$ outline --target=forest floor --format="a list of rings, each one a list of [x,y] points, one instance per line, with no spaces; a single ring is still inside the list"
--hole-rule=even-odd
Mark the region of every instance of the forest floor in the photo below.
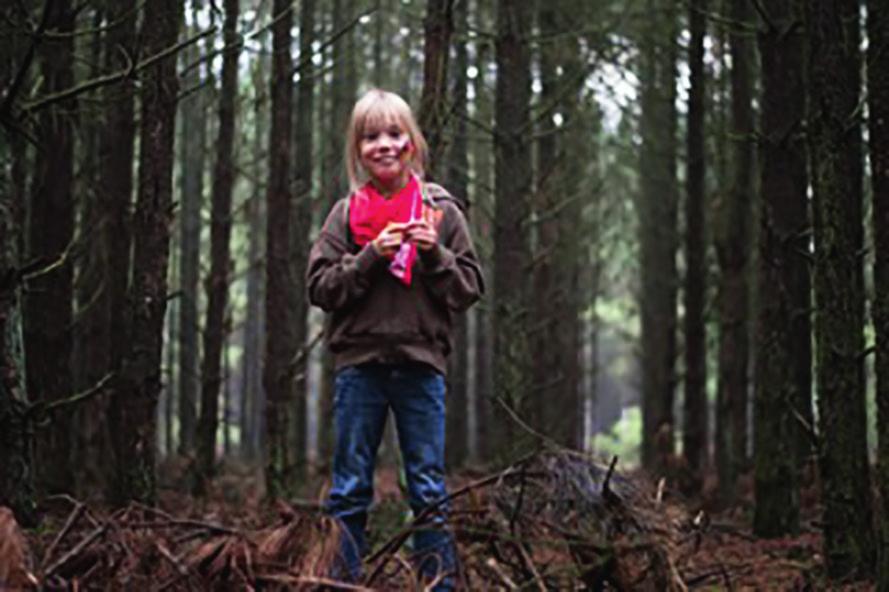
[[[739,501],[729,510],[708,514],[706,499],[680,499],[664,487],[636,488],[643,480],[638,476],[604,473],[604,494],[587,507],[574,504],[568,513],[555,500],[578,472],[576,460],[559,460],[496,474],[467,470],[451,477],[449,487],[455,496],[452,518],[467,589],[538,590],[588,589],[601,576],[605,589],[676,590],[874,590],[872,582],[829,585],[824,576],[818,502],[814,487],[803,493],[803,525],[799,536],[768,540],[755,537],[750,530],[752,497],[743,480]],[[163,466],[158,508],[134,505],[111,513],[99,505],[60,495],[45,502],[41,527],[24,531],[22,548],[16,551],[9,524],[0,511],[0,589],[89,590],[162,590],[327,589],[360,590],[416,589],[404,540],[413,526],[395,468],[383,467],[377,471],[376,498],[368,529],[372,554],[362,586],[333,583],[330,573],[338,535],[336,525],[316,512],[327,485],[321,478],[305,488],[306,497],[275,504],[264,503],[259,471],[232,464],[216,479],[203,499],[190,495],[181,462]],[[609,551],[577,537],[591,511],[598,516],[595,528],[611,534]],[[613,491],[620,495],[621,517],[601,513]],[[657,496],[657,502],[639,502],[639,494]],[[556,481],[547,472],[560,473]]]

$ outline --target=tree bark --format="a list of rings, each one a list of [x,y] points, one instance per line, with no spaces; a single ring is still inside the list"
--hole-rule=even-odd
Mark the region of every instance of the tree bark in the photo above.
[[[876,386],[878,447],[877,452],[877,483],[880,493],[882,507],[878,553],[878,589],[889,589],[889,11],[884,3],[870,0],[868,4],[868,39],[867,68],[870,154],[873,190],[874,278],[874,296],[872,314],[876,337]]]
[[[206,89],[201,88],[200,68],[194,64],[200,57],[199,45],[193,45],[182,52],[182,67],[192,66],[182,81],[185,89],[192,92],[181,101],[180,186],[180,257],[179,340],[179,425],[180,431],[179,454],[192,455],[195,451],[198,410],[197,403],[201,385],[201,376],[199,372],[199,350],[200,328],[198,308],[200,275],[200,262],[205,159],[206,146],[202,140],[207,126],[205,105]],[[200,0],[192,0],[192,22],[196,21]]]
[[[233,150],[235,127],[236,101],[238,94],[238,44],[237,24],[239,13],[238,0],[224,0],[224,12],[223,38],[226,46],[231,48],[223,56],[222,83],[219,101],[217,150],[212,189],[210,274],[206,281],[207,301],[207,313],[203,338],[203,354],[201,372],[201,412],[198,427],[198,458],[200,475],[205,479],[212,477],[214,472],[220,389],[222,383],[221,358],[228,331],[225,322],[231,263],[230,249],[232,192],[234,183]]]
[[[446,152],[445,139],[445,131],[449,116],[448,94],[447,90],[450,47],[450,40],[454,29],[453,14],[455,0],[428,0],[426,4],[426,15],[424,21],[424,52],[423,85],[421,97],[418,122],[428,143],[429,150],[426,174],[429,179],[436,180],[443,176],[437,171],[443,171],[446,164],[443,157]]]
[[[72,344],[73,260],[70,250],[74,226],[73,192],[74,156],[74,115],[78,109],[76,99],[69,99],[39,113],[36,132],[38,147],[36,154],[27,230],[28,260],[44,259],[47,265],[56,260],[60,262],[27,282],[24,303],[24,333],[27,387],[30,399],[47,403],[68,396],[73,384],[71,365]],[[41,430],[37,435],[36,464],[38,487],[50,494],[72,491],[75,477],[71,455],[73,443],[73,423],[69,413],[57,413],[51,419],[53,428]],[[45,91],[50,94],[73,86],[74,42],[70,35],[59,39],[45,40],[38,52]],[[55,2],[50,8],[48,28],[64,33],[74,30],[75,13],[70,0]]]
[[[562,8],[552,1],[537,3],[537,19],[543,41],[538,50],[540,77],[540,102],[544,110],[536,121],[536,176],[532,207],[534,211],[535,223],[532,231],[534,244],[531,301],[533,311],[528,331],[530,358],[535,361],[532,368],[532,382],[529,390],[528,421],[539,433],[554,434],[556,421],[569,415],[569,411],[553,404],[568,386],[559,363],[565,353],[562,349],[562,332],[565,328],[559,325],[564,288],[558,280],[558,254],[560,214],[558,203],[564,196],[559,185],[560,162],[567,156],[560,152],[560,131],[552,120],[563,81],[559,76],[560,54],[557,40],[560,36],[558,14]]]
[[[774,1],[769,8],[771,22],[760,37],[760,51],[762,62],[761,162],[758,279],[756,310],[756,378],[754,408],[754,469],[755,499],[754,530],[759,536],[772,537],[795,533],[799,527],[798,472],[806,452],[798,446],[801,433],[796,414],[810,422],[813,413],[803,402],[811,404],[810,381],[800,377],[809,377],[811,331],[809,296],[811,288],[808,266],[808,231],[806,154],[802,134],[805,94],[803,75],[803,36],[798,27],[801,14],[796,0]],[[802,362],[807,368],[797,367]]]
[[[102,118],[81,117],[78,122],[83,140],[81,147],[77,152],[79,173],[75,178],[75,195],[79,196],[76,205],[77,234],[82,237],[93,235],[83,250],[83,256],[76,261],[74,292],[74,316],[72,342],[72,387],[75,392],[83,392],[98,383],[110,370],[110,329],[108,313],[108,294],[110,286],[103,281],[109,262],[108,246],[101,231],[95,232],[105,226],[107,214],[103,209],[102,193],[96,189],[100,186],[102,169],[99,158],[99,148],[104,122]],[[78,405],[73,411],[74,426],[71,458],[78,471],[78,495],[82,496],[89,491],[102,488],[102,414],[107,403],[100,396]],[[91,79],[103,74],[103,55],[108,43],[100,33],[94,33],[89,40],[89,66],[86,76]],[[100,5],[93,8],[91,18],[92,28],[99,30],[106,16],[105,7]],[[86,101],[100,101],[103,97],[100,88],[85,95]]]
[[[293,86],[290,79],[293,68],[290,50],[291,41],[292,3],[286,0],[275,0],[273,10],[275,21],[273,27],[272,77],[270,86],[271,104],[271,122],[269,138],[269,179],[267,191],[266,294],[266,306],[267,330],[263,382],[267,398],[265,417],[267,429],[266,434],[265,474],[267,495],[271,498],[286,496],[295,486],[295,468],[293,443],[289,437],[294,426],[294,375],[291,363],[296,352],[291,310],[294,286],[290,262],[291,220],[291,189],[289,179],[289,169],[291,157],[291,119]]]
[[[107,264],[103,270],[102,284],[104,288],[94,306],[103,314],[102,329],[97,335],[96,349],[105,348],[106,371],[119,373],[126,342],[124,332],[130,271],[133,229],[132,220],[134,173],[134,150],[136,135],[135,102],[135,80],[125,79],[103,89],[103,99],[107,105],[104,111],[105,120],[100,132],[98,161],[100,165],[97,187],[100,207],[105,216],[105,223],[99,227],[97,240],[101,241],[107,254]],[[124,67],[126,59],[122,52],[133,58],[136,44],[137,17],[136,0],[108,0],[105,7],[108,20],[120,23],[106,32],[104,63],[106,71],[115,71]],[[111,458],[109,426],[103,421],[99,432],[90,435],[92,453],[99,458]],[[105,486],[110,488],[114,478],[114,464],[105,462],[103,466]],[[103,409],[110,403],[103,400],[100,404]]]
[[[349,51],[353,32],[349,31],[334,43],[331,49],[331,59],[334,69],[329,91],[328,119],[322,172],[324,197],[321,201],[329,206],[324,211],[329,210],[337,200],[347,195],[348,190],[343,163],[345,133],[350,117],[355,90],[353,62],[354,54]],[[318,439],[319,459],[331,459],[333,450],[333,400],[334,380],[333,357],[326,349],[322,356],[321,382],[319,388],[319,422]],[[334,0],[332,8],[332,35],[342,30],[352,12],[352,0]]]
[[[705,238],[705,187],[706,171],[704,137],[706,79],[704,67],[704,38],[706,34],[707,0],[693,0],[689,8],[689,19],[691,35],[689,53],[690,81],[686,145],[687,160],[685,216],[686,221],[685,240],[686,275],[684,285],[685,382],[684,388],[683,453],[695,480],[694,489],[699,487],[701,473],[708,463],[708,425],[705,310],[707,242]]]
[[[728,195],[716,213],[717,220],[715,242],[720,272],[718,284],[719,338],[717,400],[719,422],[717,426],[716,457],[721,496],[727,504],[734,494],[737,476],[747,466],[749,333],[749,289],[748,270],[754,159],[752,95],[752,41],[741,32],[733,32],[729,38],[731,62],[730,79],[730,129],[734,140],[730,146],[729,181]],[[731,0],[730,15],[739,22],[749,22],[750,14],[747,1]]]
[[[143,72],[142,87],[138,194],[134,228],[133,280],[127,297],[128,311],[125,328],[126,347],[116,388],[111,400],[109,414],[114,454],[115,477],[110,498],[111,504],[122,505],[131,499],[153,505],[156,494],[155,458],[156,408],[159,391],[163,324],[167,300],[167,269],[171,228],[173,151],[178,84],[174,57],[160,61]],[[182,19],[182,5],[176,0],[158,0],[151,5],[151,14],[143,17],[142,41],[150,56],[175,44]]]
[[[449,467],[458,467],[464,465],[468,457],[469,385],[468,375],[469,349],[468,315],[464,313],[455,318],[454,350],[450,356],[448,374],[449,379],[446,412],[447,431],[446,460]],[[465,117],[468,112],[468,89],[467,70],[470,65],[466,43],[456,43],[454,47],[454,66],[450,71],[453,82],[453,110],[455,117],[452,121],[453,139],[447,156],[445,182],[452,194],[469,206],[469,142]],[[468,2],[464,0],[453,6],[454,27],[459,32],[468,32]]]
[[[494,241],[494,308],[493,312],[494,340],[493,353],[495,398],[523,419],[528,417],[532,376],[528,334],[529,292],[526,277],[531,261],[528,233],[532,187],[532,162],[527,136],[531,132],[530,121],[531,76],[529,42],[532,16],[532,4],[499,0],[497,7],[497,35],[495,44],[497,69],[495,97],[495,178]],[[499,418],[503,433],[496,439],[497,455],[504,459],[530,445],[527,435],[499,405],[495,404],[495,413]]]
[[[0,152],[3,156],[3,174],[0,180],[0,458],[4,459],[0,467],[0,505],[11,507],[18,522],[25,526],[35,526],[37,521],[33,475],[34,470],[33,445],[30,426],[26,424],[25,413],[29,404],[25,382],[21,300],[21,291],[16,274],[21,264],[21,217],[24,209],[26,178],[25,165],[27,151],[24,138],[14,135]]]
[[[264,206],[259,180],[263,177],[264,148],[267,100],[264,90],[264,69],[262,60],[256,60],[251,75],[255,95],[254,100],[253,151],[256,156],[252,169],[252,194],[247,209],[249,229],[247,284],[247,305],[244,334],[244,352],[242,360],[241,427],[241,453],[248,460],[255,460],[264,448],[260,439],[265,398],[262,382],[261,362],[263,355],[263,270],[262,240],[265,225]]]
[[[674,414],[678,276],[676,263],[678,191],[676,176],[675,48],[676,18],[670,4],[656,0],[649,0],[648,10],[659,17],[652,20],[643,36],[641,107],[640,131],[642,138],[640,153],[641,191],[639,210],[642,285],[641,292],[641,349],[643,420],[642,464],[655,473],[661,472],[674,449]]]
[[[864,316],[862,146],[860,117],[860,49],[859,3],[854,0],[834,0],[806,4],[808,86],[808,137],[813,195],[815,250],[815,299],[816,381],[819,397],[820,469],[824,510],[824,552],[828,577],[835,580],[871,576],[874,566],[874,553],[869,466],[867,457],[864,358]]]
[[[495,439],[493,432],[493,334],[491,306],[493,298],[488,294],[483,302],[470,310],[470,314],[475,314],[475,397],[474,401],[475,433],[470,435],[470,441],[475,443],[470,452],[472,461],[477,463],[490,461]],[[494,209],[492,135],[477,135],[473,143],[473,151],[475,171],[475,212],[470,221],[478,254],[484,269],[493,269],[492,246],[493,227],[492,214]],[[477,118],[483,125],[490,128],[493,124],[493,111],[490,78],[487,74],[492,44],[486,40],[477,40],[474,60],[477,76],[473,81]],[[476,28],[491,27],[490,6],[476,1],[473,10]]]
[[[312,187],[314,140],[313,135],[315,75],[314,64],[305,58],[312,52],[312,46],[316,37],[315,30],[316,5],[314,0],[306,0],[301,4],[300,19],[300,59],[303,65],[299,72],[296,120],[294,127],[295,135],[294,162],[295,194],[293,246],[294,260],[304,261],[310,248],[309,238],[311,234],[313,194]],[[305,275],[300,268],[295,276],[296,285],[294,289],[294,319],[295,341],[302,354],[299,365],[294,370],[297,376],[295,443],[296,461],[301,468],[305,467],[307,446],[306,438],[308,413],[307,397],[308,353],[308,316],[309,304],[306,297]]]

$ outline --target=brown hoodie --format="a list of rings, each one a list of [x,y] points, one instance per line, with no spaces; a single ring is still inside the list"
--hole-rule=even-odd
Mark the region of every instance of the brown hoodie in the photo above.
[[[429,251],[420,250],[414,264],[412,285],[406,286],[387,270],[388,259],[378,254],[371,243],[359,248],[351,239],[348,221],[348,198],[341,199],[333,207],[312,247],[306,272],[309,300],[328,313],[326,333],[327,343],[334,356],[336,368],[370,362],[397,363],[412,361],[429,364],[444,374],[446,370],[445,360],[452,348],[452,327],[454,315],[465,310],[480,297],[484,288],[481,270],[469,233],[466,221],[456,200],[440,186],[426,182],[424,190],[425,199],[444,213],[438,228],[438,245]]]

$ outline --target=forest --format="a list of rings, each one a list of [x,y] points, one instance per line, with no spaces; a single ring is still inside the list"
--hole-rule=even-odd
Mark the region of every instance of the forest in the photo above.
[[[369,553],[361,582],[343,582],[333,569],[342,527],[324,512],[333,455],[334,364],[324,340],[325,313],[307,301],[306,266],[310,248],[333,205],[350,192],[344,161],[347,125],[355,101],[373,87],[395,91],[411,105],[430,147],[426,175],[461,200],[486,280],[483,299],[457,319],[447,375],[446,458],[451,530],[459,552],[458,588],[485,590],[889,589],[889,4],[869,0],[9,0],[0,12],[0,590],[336,590],[441,589],[444,580],[423,581],[410,562],[411,536],[429,517],[408,509],[397,433],[389,421],[379,454]]]

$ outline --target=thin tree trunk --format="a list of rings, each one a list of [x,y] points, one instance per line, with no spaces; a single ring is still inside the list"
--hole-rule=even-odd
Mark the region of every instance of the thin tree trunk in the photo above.
[[[642,464],[655,473],[661,472],[674,449],[674,413],[678,278],[676,265],[678,190],[676,176],[675,44],[675,15],[671,4],[658,0],[649,0],[649,11],[657,16],[644,34],[643,65],[643,86],[640,97],[642,112],[640,127],[642,142],[640,153],[641,191],[639,213],[642,287],[641,296],[641,347],[643,420]]]
[[[232,388],[230,354],[230,333],[226,333],[226,337],[223,344],[222,355],[222,379],[223,383],[222,404],[222,423],[223,453],[224,457],[229,457],[232,451],[231,432],[231,425],[232,409],[231,405],[232,399]],[[231,320],[228,316],[225,324],[230,324]]]
[[[798,446],[800,432],[795,414],[811,419],[811,410],[797,403],[811,399],[811,394],[805,391],[810,384],[809,380],[800,380],[798,376],[810,376],[810,370],[796,367],[801,359],[807,367],[811,362],[809,344],[811,340],[808,299],[811,286],[806,255],[808,251],[807,175],[802,130],[805,101],[803,74],[803,37],[801,31],[789,34],[801,16],[796,0],[774,1],[768,11],[773,22],[760,37],[763,96],[760,128],[762,152],[756,335],[756,382],[754,406],[754,467],[755,499],[754,530],[758,536],[781,536],[797,532],[799,525],[798,475],[804,452]],[[798,355],[798,350],[807,351],[807,356]]]
[[[247,285],[247,305],[244,334],[244,351],[242,359],[242,387],[240,407],[241,445],[241,455],[248,460],[256,459],[262,449],[259,440],[259,419],[263,414],[264,398],[261,374],[263,297],[262,292],[263,270],[261,249],[264,225],[263,202],[259,179],[263,178],[264,145],[266,101],[263,62],[260,58],[255,63],[251,74],[254,88],[253,151],[254,157],[251,176],[254,184],[247,210],[249,230]]]
[[[453,33],[453,10],[455,0],[428,0],[426,4],[426,15],[424,21],[424,56],[423,83],[418,122],[428,143],[429,151],[429,160],[426,173],[429,179],[439,179],[442,175],[437,171],[445,171],[445,164],[443,156],[446,152],[444,138],[449,112],[447,101],[447,92],[450,40]]]
[[[329,107],[324,152],[326,156],[322,165],[322,177],[325,181],[323,189],[325,193],[323,202],[328,204],[327,211],[339,199],[345,196],[348,191],[343,163],[344,135],[350,116],[354,95],[355,81],[349,81],[355,57],[348,49],[354,32],[350,31],[335,42],[331,49],[331,59],[333,67],[333,75],[329,90]],[[332,413],[334,381],[333,357],[328,350],[322,356],[321,381],[319,391],[319,406],[318,441],[319,459],[330,459],[333,451],[333,420]],[[348,0],[333,0],[331,33],[335,34],[345,26],[352,11],[352,2]]]
[[[59,258],[60,264],[28,281],[24,304],[24,319],[27,386],[30,398],[47,403],[65,397],[73,388],[73,375],[71,369],[72,336],[73,262],[69,249],[73,238],[74,216],[73,204],[74,120],[77,107],[76,100],[70,99],[40,113],[37,122],[37,149],[28,220],[28,260],[45,259],[47,264]],[[69,413],[63,412],[52,416],[52,429],[41,430],[37,437],[37,486],[50,493],[68,492],[72,490],[75,477],[71,455],[74,427]],[[69,36],[45,41],[41,47],[41,74],[45,91],[50,94],[73,86],[74,40]],[[48,28],[63,33],[74,30],[75,13],[70,0],[53,3]]]
[[[127,347],[122,358],[121,372],[111,401],[109,413],[114,454],[115,476],[110,502],[120,506],[132,499],[153,505],[156,494],[155,453],[156,409],[159,388],[164,318],[167,300],[167,269],[171,228],[173,153],[178,85],[175,59],[167,58],[145,70],[142,82],[140,149],[138,193],[134,230],[133,280],[128,295],[129,310],[125,326]],[[149,56],[175,44],[182,19],[182,3],[175,0],[158,0],[151,5],[151,15],[143,18],[142,40]]]
[[[468,378],[469,335],[467,313],[455,317],[454,351],[450,355],[448,376],[449,380],[446,412],[447,429],[446,444],[447,464],[452,467],[464,465],[468,457],[468,421],[469,417]],[[445,177],[448,189],[463,203],[469,204],[469,145],[465,115],[468,111],[468,89],[467,70],[469,66],[468,50],[465,43],[455,43],[454,48],[455,53],[454,66],[450,71],[453,82],[453,111],[457,114],[453,121],[453,140],[449,150]],[[464,33],[468,30],[468,2],[464,0],[453,6],[454,26]]]
[[[737,31],[730,36],[731,132],[734,139],[730,149],[730,186],[728,198],[716,214],[717,218],[715,243],[720,270],[718,286],[719,335],[717,402],[719,416],[730,420],[718,426],[716,457],[723,502],[730,502],[738,475],[747,466],[747,431],[749,340],[748,330],[749,300],[748,272],[751,210],[750,205],[753,193],[753,125],[751,68],[752,64],[752,40]],[[731,16],[740,22],[749,22],[749,11],[746,0],[731,0]]]
[[[0,180],[0,458],[4,459],[0,466],[0,504],[11,508],[18,522],[25,526],[34,526],[37,521],[33,475],[34,463],[31,430],[25,419],[25,412],[29,404],[25,382],[20,285],[12,279],[21,264],[21,216],[24,209],[26,177],[25,169],[26,147],[23,137],[14,134],[5,148],[0,148],[3,159],[3,174]]]
[[[877,456],[877,479],[882,505],[878,554],[878,590],[889,589],[889,11],[884,3],[870,0],[868,4],[868,43],[867,64],[870,154],[873,190],[874,275],[874,297],[872,313],[876,336],[876,386],[878,447]]]
[[[495,397],[521,417],[527,417],[532,376],[527,328],[528,312],[528,288],[525,277],[531,261],[527,227],[529,219],[532,186],[530,149],[526,138],[530,131],[531,68],[528,41],[532,20],[531,4],[499,0],[497,7],[497,27],[496,48],[497,76],[495,96],[495,159],[496,193],[494,228],[494,345],[493,352]],[[505,431],[497,440],[497,455],[504,458],[521,451],[527,434],[518,430],[515,423],[501,407],[495,410]]]
[[[290,436],[294,420],[294,390],[292,361],[296,352],[291,314],[293,282],[290,263],[291,191],[289,176],[292,131],[291,120],[293,87],[291,81],[293,68],[290,50],[291,41],[292,3],[286,0],[275,0],[273,11],[275,21],[273,27],[273,65],[270,89],[271,99],[271,122],[269,138],[269,182],[267,190],[266,313],[268,321],[263,379],[267,400],[265,415],[267,430],[266,437],[265,474],[267,495],[272,498],[284,496],[295,486],[293,446]]]
[[[559,64],[563,71],[562,93],[557,105],[564,119],[561,149],[557,152],[563,162],[558,171],[558,185],[563,199],[555,205],[563,210],[559,218],[557,247],[555,257],[560,297],[557,302],[558,349],[561,353],[558,365],[563,387],[558,397],[563,413],[559,420],[552,422],[555,428],[554,435],[564,446],[577,449],[582,447],[583,423],[583,403],[580,394],[581,373],[580,356],[582,333],[580,318],[581,296],[581,259],[587,251],[582,241],[582,197],[587,191],[584,178],[575,171],[584,169],[592,159],[594,152],[590,138],[596,138],[590,119],[581,108],[581,97],[586,77],[586,65],[583,61],[581,45],[573,35],[564,35],[559,42]],[[568,13],[568,8],[562,13],[559,30],[566,32],[577,26],[565,17]]]
[[[221,358],[228,331],[225,320],[231,263],[230,247],[231,227],[231,205],[234,182],[233,149],[235,130],[236,101],[238,93],[238,44],[237,24],[239,13],[239,0],[225,0],[223,34],[225,46],[233,48],[224,53],[222,69],[222,84],[219,101],[217,152],[213,179],[211,208],[211,265],[210,274],[206,281],[207,299],[207,314],[203,338],[203,354],[201,372],[201,411],[198,429],[198,453],[199,471],[204,480],[214,475],[216,437],[218,426],[218,405],[222,380],[220,373]]]
[[[102,242],[107,252],[107,261],[102,280],[105,287],[95,305],[105,317],[103,332],[97,337],[106,351],[107,371],[120,372],[123,354],[127,341],[124,330],[127,314],[127,292],[130,280],[133,229],[132,218],[134,174],[134,151],[136,135],[135,100],[135,80],[126,79],[103,89],[103,99],[106,104],[103,114],[105,118],[99,142],[99,157],[100,169],[97,183],[101,210],[105,215],[105,224],[100,226],[98,239]],[[136,0],[108,0],[106,4],[107,19],[120,24],[107,30],[104,57],[105,69],[113,72],[124,66],[128,55],[132,56],[136,43],[137,15]],[[94,434],[90,445],[96,458],[110,458],[112,454],[108,422],[102,422],[100,431]],[[115,477],[113,463],[103,462],[105,487],[110,488]],[[108,401],[102,401],[103,409],[108,405]]]
[[[826,571],[830,579],[864,578],[873,574],[874,556],[869,465],[867,457],[864,358],[864,316],[862,146],[860,119],[860,44],[859,3],[854,0],[837,0],[806,4],[808,75],[808,137],[813,197],[815,252],[814,284],[816,307],[815,328],[819,431],[822,436],[820,455]]]
[[[294,260],[301,261],[305,259],[310,247],[309,241],[312,225],[312,207],[313,197],[312,186],[314,141],[313,132],[315,77],[314,65],[303,57],[311,54],[315,36],[315,24],[316,6],[314,0],[306,0],[301,3],[300,20],[300,55],[303,66],[299,72],[296,120],[294,126],[295,148],[294,161],[295,195],[293,245]],[[306,297],[305,275],[297,272],[294,278],[296,282],[293,299],[295,340],[301,352],[299,364],[294,370],[297,380],[295,442],[296,461],[302,471],[306,465],[307,449],[308,392],[307,387],[308,363],[308,314],[309,304]]]
[[[107,245],[98,231],[93,239],[94,230],[102,227],[106,222],[101,195],[95,188],[99,186],[101,169],[99,158],[99,145],[103,124],[100,118],[80,117],[78,122],[83,140],[82,148],[78,152],[80,172],[76,176],[77,237],[79,242],[91,235],[82,257],[76,264],[74,291],[75,308],[72,341],[73,389],[79,393],[98,383],[109,371],[109,330],[107,311],[107,294],[109,287],[102,281],[108,266]],[[91,490],[101,490],[101,451],[97,446],[103,423],[101,419],[105,401],[97,397],[78,405],[74,412],[74,430],[71,457],[78,470],[78,495],[82,496]],[[104,38],[97,32],[89,41],[89,67],[87,76],[91,79],[102,74]],[[91,19],[92,27],[98,31],[105,17],[104,6],[93,8]],[[87,101],[102,100],[101,90],[97,89],[85,95]]]
[[[683,445],[684,455],[695,480],[694,489],[699,488],[701,473],[708,462],[708,416],[706,386],[706,331],[704,314],[706,287],[706,247],[704,214],[705,210],[705,180],[706,176],[704,143],[705,97],[706,77],[704,67],[704,37],[706,33],[706,0],[694,0],[689,7],[691,38],[689,51],[690,83],[688,106],[686,196],[685,211],[686,224],[685,243],[686,273],[684,294],[685,374]]]
[[[202,385],[199,370],[199,328],[198,311],[200,268],[200,247],[202,220],[201,213],[204,189],[203,179],[205,146],[201,139],[205,133],[206,119],[204,104],[205,89],[196,90],[201,83],[200,69],[192,65],[200,56],[200,48],[193,44],[182,53],[183,66],[192,66],[183,80],[184,88],[194,91],[180,103],[181,112],[180,179],[180,253],[179,344],[179,400],[180,454],[193,454],[195,448],[198,393]],[[193,21],[197,20],[200,0],[191,0]]]
[[[162,422],[163,440],[163,452],[167,457],[176,453],[175,445],[174,424],[175,408],[177,400],[175,367],[178,341],[176,328],[177,306],[175,300],[170,302],[166,314],[166,337],[164,345],[166,349],[165,357],[164,387],[161,395],[161,402],[163,406],[163,413],[160,418]],[[170,287],[172,291],[178,282],[174,271],[177,267],[177,247],[175,238],[171,236]]]
[[[533,311],[528,333],[530,356],[535,362],[532,368],[532,382],[529,390],[528,421],[538,432],[552,434],[555,429],[555,423],[568,415],[567,410],[553,403],[559,400],[560,394],[567,386],[559,363],[563,355],[561,333],[565,329],[558,324],[564,294],[558,280],[558,247],[560,218],[558,203],[564,196],[559,185],[560,162],[565,155],[560,153],[558,131],[552,119],[563,81],[559,76],[559,48],[556,39],[560,39],[558,13],[562,8],[554,2],[538,2],[537,7],[537,20],[543,40],[538,52],[541,87],[540,102],[546,111],[539,116],[536,132],[536,179],[532,206],[536,217],[532,278],[531,303]]]
[[[490,461],[496,439],[492,431],[493,378],[492,364],[493,334],[491,319],[491,296],[487,296],[485,301],[472,309],[476,315],[475,330],[475,393],[476,443],[475,456],[471,459],[477,463]],[[470,220],[478,254],[484,268],[489,270],[493,268],[491,253],[492,247],[490,238],[493,234],[492,213],[494,209],[493,176],[493,136],[481,134],[474,142],[473,150],[475,169],[475,213]],[[478,75],[473,82],[478,120],[488,127],[493,126],[493,109],[489,87],[490,79],[486,74],[490,60],[491,43],[479,40],[476,45],[474,64]],[[477,1],[474,12],[476,29],[491,26],[487,6]]]

